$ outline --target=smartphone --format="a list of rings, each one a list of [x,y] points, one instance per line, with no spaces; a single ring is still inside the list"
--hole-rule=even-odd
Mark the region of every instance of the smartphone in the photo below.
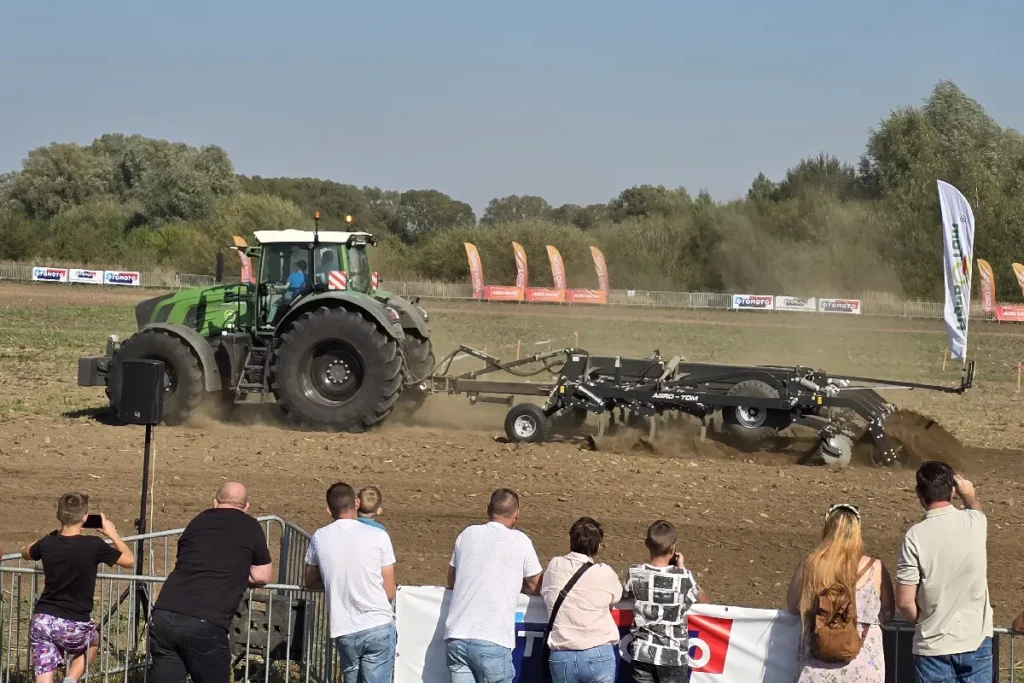
[[[102,528],[102,516],[98,514],[89,514],[82,528],[91,529],[97,529]]]

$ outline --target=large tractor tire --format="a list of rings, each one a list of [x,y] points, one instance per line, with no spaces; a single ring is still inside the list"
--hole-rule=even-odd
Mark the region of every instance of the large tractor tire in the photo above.
[[[401,393],[403,377],[403,355],[397,342],[359,314],[343,309],[321,308],[303,315],[283,334],[271,370],[271,387],[284,414],[294,423],[309,428],[361,432],[383,421],[392,411]]]
[[[122,343],[113,357],[106,387],[106,392],[112,408],[118,414],[120,406],[122,363],[126,360],[159,360],[165,364],[165,390],[163,406],[163,422],[168,425],[178,425],[185,421],[201,402],[204,390],[203,373],[198,359],[189,346],[178,337],[158,329],[144,329],[134,334]]]
[[[768,409],[740,407],[727,407],[722,410],[722,416],[726,433],[731,437],[745,445],[755,445],[777,434],[779,429],[789,425],[791,421],[788,412]],[[747,380],[732,386],[726,394],[733,396],[744,396],[770,398],[778,398],[780,393],[774,388],[761,380]]]

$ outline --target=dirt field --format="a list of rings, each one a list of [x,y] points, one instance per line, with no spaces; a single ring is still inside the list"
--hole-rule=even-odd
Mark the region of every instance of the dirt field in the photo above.
[[[689,432],[661,439],[652,451],[631,434],[605,440],[595,452],[578,442],[516,447],[495,441],[505,410],[495,406],[468,407],[459,397],[432,397],[411,426],[391,423],[368,435],[297,433],[278,427],[272,409],[242,411],[234,425],[200,417],[186,427],[157,429],[154,528],[179,527],[208,503],[219,481],[236,478],[249,484],[255,513],[276,513],[310,530],[327,521],[323,492],[335,480],[382,486],[387,524],[398,552],[400,580],[407,583],[441,583],[452,541],[463,526],[483,519],[488,492],[501,485],[517,489],[523,498],[522,528],[532,536],[543,559],[567,550],[567,527],[583,513],[600,519],[607,529],[605,559],[618,569],[644,557],[643,534],[650,521],[664,517],[679,525],[682,550],[714,601],[755,606],[780,606],[794,564],[817,540],[826,506],[845,499],[862,507],[868,550],[893,564],[900,534],[922,514],[914,498],[912,472],[856,467],[841,471],[796,466],[791,452],[741,454],[715,442],[698,443]],[[65,489],[81,488],[127,532],[137,513],[142,429],[106,426],[94,416],[104,402],[101,390],[75,388],[76,357],[101,351],[107,333],[129,334],[134,324],[130,306],[140,293],[52,286],[3,285],[0,291],[0,542],[7,551],[51,529],[52,503]],[[937,324],[830,320],[808,332],[809,322],[782,317],[691,316],[647,311],[549,311],[523,307],[428,305],[440,352],[463,342],[504,354],[569,345],[578,333],[580,346],[593,351],[648,354],[656,347],[694,360],[796,362],[859,373],[956,383],[956,371],[941,372],[943,336]],[[1024,607],[1024,578],[1017,569],[1024,557],[1020,539],[1024,521],[1024,457],[1013,449],[1024,433],[1015,370],[1024,342],[1014,327],[972,327],[972,355],[979,357],[977,388],[964,397],[914,392],[897,400],[936,418],[963,441],[964,470],[975,481],[990,516],[990,583],[998,622],[1005,623]]]

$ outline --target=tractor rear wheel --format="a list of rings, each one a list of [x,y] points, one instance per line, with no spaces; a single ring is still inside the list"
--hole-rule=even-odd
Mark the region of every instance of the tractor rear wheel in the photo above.
[[[165,389],[163,407],[163,422],[168,425],[181,425],[200,403],[204,392],[203,373],[198,360],[189,346],[178,337],[158,329],[144,329],[134,334],[121,344],[111,362],[106,391],[111,406],[117,414],[120,406],[122,363],[127,360],[161,360],[165,366]]]
[[[357,313],[343,309],[322,307],[298,318],[283,335],[271,369],[271,387],[283,412],[296,424],[316,428],[360,432],[383,421],[391,412],[401,393],[403,356],[397,341],[389,337],[375,325]]]
[[[788,412],[779,410],[741,406],[733,407],[723,408],[722,413],[725,430],[730,436],[747,445],[757,444],[777,434],[779,429],[789,425],[791,421]],[[732,386],[726,394],[732,396],[745,396],[761,398],[778,398],[780,393],[774,388],[761,380],[747,380]]]

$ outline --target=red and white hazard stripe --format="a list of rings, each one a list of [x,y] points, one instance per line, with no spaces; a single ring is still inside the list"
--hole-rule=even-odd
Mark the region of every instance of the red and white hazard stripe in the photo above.
[[[329,290],[343,290],[347,289],[347,273],[344,271],[330,271],[328,278],[328,286]]]
[[[371,273],[371,290],[376,290],[378,286],[378,273],[375,271]]]

